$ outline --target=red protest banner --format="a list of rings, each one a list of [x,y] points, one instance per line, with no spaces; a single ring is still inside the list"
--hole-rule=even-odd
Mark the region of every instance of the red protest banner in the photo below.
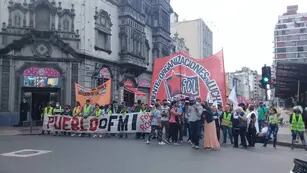
[[[195,98],[198,97],[204,100],[212,100],[216,103],[220,104],[224,104],[226,100],[226,95],[225,72],[224,66],[223,51],[217,53],[207,58],[196,59],[191,57],[185,53],[182,52],[176,53],[170,56],[162,58],[158,58],[155,60],[152,80],[150,101],[154,101],[157,99],[164,100],[162,99],[167,99],[171,100],[175,98],[191,97]]]

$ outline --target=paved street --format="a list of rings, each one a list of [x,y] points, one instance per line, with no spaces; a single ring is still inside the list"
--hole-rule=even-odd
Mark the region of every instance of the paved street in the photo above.
[[[178,146],[159,146],[154,143],[150,145],[146,145],[143,141],[137,141],[133,139],[94,139],[74,137],[32,136],[0,136],[0,154],[25,149],[49,150],[51,153],[25,158],[21,158],[0,156],[0,173],[14,173],[18,172],[31,173],[82,173],[86,172],[90,173],[94,172],[115,173],[153,173],[174,172],[176,173],[199,172],[223,173],[232,171],[237,165],[238,169],[235,173],[243,173],[248,172],[252,173],[267,172],[288,172],[292,166],[293,158],[307,159],[307,154],[304,150],[298,149],[292,151],[288,148],[280,147],[276,150],[271,147],[263,148],[259,145],[254,149],[245,150],[239,149],[234,149],[230,146],[223,147],[221,151],[215,152],[202,150],[196,151],[191,149],[188,145]]]

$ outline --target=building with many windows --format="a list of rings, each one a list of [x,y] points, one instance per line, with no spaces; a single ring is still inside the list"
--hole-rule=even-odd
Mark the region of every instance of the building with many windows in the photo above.
[[[307,13],[297,13],[298,6],[288,6],[287,12],[282,15],[278,17],[278,22],[276,25],[274,35],[275,59],[294,59],[303,57],[307,57]]]
[[[40,119],[40,109],[50,101],[59,102],[63,105],[75,105],[75,82],[87,87],[95,87],[105,81],[112,80],[112,100],[119,102],[124,101],[132,105],[137,99],[148,100],[152,70],[152,63],[155,58],[169,55],[172,47],[170,33],[170,16],[172,9],[168,0],[42,0],[0,0],[0,20],[1,26],[0,37],[0,125],[5,123],[1,117],[9,115],[6,119],[10,122],[17,121],[11,118],[18,115],[22,98],[26,98],[30,104],[31,114],[34,120]],[[138,98],[138,93],[142,93],[142,97]]]
[[[192,57],[198,58],[202,58],[209,57],[213,52],[213,34],[209,27],[208,27],[202,19],[191,20],[187,21],[178,21],[178,15],[174,14],[172,17],[172,21],[171,30],[172,35],[179,34],[179,36],[183,38],[187,47],[189,48],[189,53],[190,53]]]
[[[294,102],[290,100],[297,100],[295,102],[303,105],[307,105],[307,80],[306,82],[307,74],[307,64],[307,13],[298,13],[298,8],[297,4],[292,6],[288,6],[286,12],[278,17],[277,23],[275,27],[274,36],[274,61],[273,66],[272,75],[274,86],[274,95],[282,99],[287,102]]]
[[[226,75],[227,87],[227,94],[228,96],[234,86],[235,88],[236,86],[236,92],[238,97],[238,101],[240,102],[247,103],[257,103],[264,100],[264,90],[261,89],[259,83],[260,77],[257,72],[248,68],[244,67],[242,69],[231,73],[227,73]]]

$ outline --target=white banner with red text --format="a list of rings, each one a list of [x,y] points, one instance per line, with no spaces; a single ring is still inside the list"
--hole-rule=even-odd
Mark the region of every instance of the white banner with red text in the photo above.
[[[151,129],[151,118],[150,113],[129,113],[125,114],[120,114],[104,115],[100,117],[96,117],[92,116],[87,118],[79,117],[73,117],[60,115],[56,115],[48,117],[44,117],[43,130],[48,131],[66,132],[85,133],[138,133],[136,132],[145,133],[150,133]]]

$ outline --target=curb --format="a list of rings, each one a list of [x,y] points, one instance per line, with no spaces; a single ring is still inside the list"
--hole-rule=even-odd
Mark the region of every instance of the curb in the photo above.
[[[289,147],[290,148],[292,144],[288,142],[277,142],[277,145],[285,147]],[[294,144],[294,148],[304,149],[306,148],[302,145]],[[272,144],[272,142],[268,142],[271,144]]]

